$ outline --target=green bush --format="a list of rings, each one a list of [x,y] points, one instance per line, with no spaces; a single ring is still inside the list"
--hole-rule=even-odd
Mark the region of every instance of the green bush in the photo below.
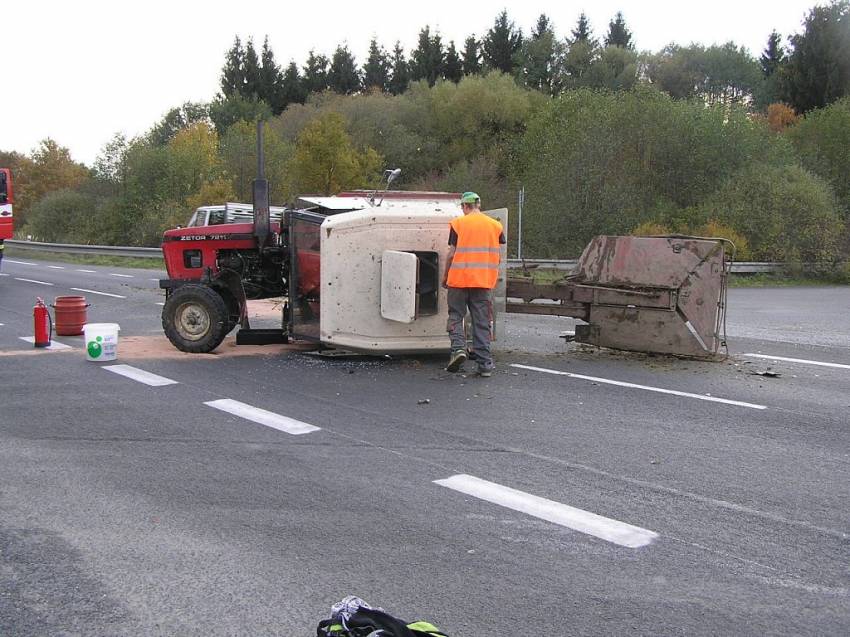
[[[47,194],[36,203],[30,210],[25,231],[36,240],[54,243],[77,243],[96,244],[97,237],[92,235],[91,217],[97,203],[96,197],[69,190],[58,190]]]
[[[840,246],[845,226],[838,212],[838,205],[828,183],[799,166],[775,166],[756,164],[746,167],[733,176],[713,195],[700,205],[702,215],[715,219],[736,229],[748,240],[751,258],[757,261],[782,261],[794,263],[821,263],[830,264],[840,259]]]
[[[803,166],[830,183],[842,206],[845,219],[850,221],[850,97],[838,101],[825,108],[808,113],[799,123],[788,130],[788,134]]]
[[[530,122],[512,157],[515,179],[526,187],[527,214],[524,221],[528,253],[541,257],[576,257],[594,234],[625,233],[647,221],[659,221],[671,227],[694,226],[707,222],[709,217],[693,219],[689,210],[708,197],[733,175],[757,159],[779,166],[793,162],[793,151],[786,139],[772,134],[762,122],[753,122],[742,108],[706,107],[702,103],[677,101],[653,89],[639,87],[632,91],[614,93],[573,90],[548,102]]]

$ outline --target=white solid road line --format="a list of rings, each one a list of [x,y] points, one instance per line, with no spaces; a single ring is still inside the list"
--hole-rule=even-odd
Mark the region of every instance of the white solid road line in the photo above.
[[[85,269],[77,269],[76,272],[91,273],[96,273],[96,271],[89,270]]]
[[[161,376],[127,365],[110,365],[108,366],[103,366],[103,369],[145,384],[154,387],[178,384],[178,382],[168,378]]]
[[[34,280],[23,278],[13,277],[18,281],[33,283],[48,286],[53,286],[54,284],[52,283],[35,280]]]
[[[46,347],[39,349],[54,350],[60,350],[73,349],[72,347],[54,340],[52,340],[50,345]],[[33,335],[28,337],[19,337],[19,339],[34,345],[34,339]]]
[[[110,273],[110,277],[111,276],[126,278],[134,278],[134,276],[132,275],[121,274],[115,273]]]
[[[622,522],[488,481],[470,475],[460,474],[441,480],[434,480],[435,483],[465,494],[581,532],[628,548],[638,548],[649,544],[659,536],[655,532]]]
[[[231,399],[222,399],[203,403],[204,404],[231,414],[290,434],[297,435],[309,433],[320,430],[320,428],[306,423],[283,416]]]
[[[844,369],[850,369],[850,365],[824,362],[811,360],[767,355],[751,353],[748,353],[743,356],[772,360],[796,363]]]
[[[87,289],[78,288],[72,287],[71,290],[96,294],[116,298],[125,299],[128,297],[115,294],[108,293]]]
[[[5,259],[7,263],[13,263],[23,265],[25,265],[34,266],[38,264],[27,262],[19,261],[6,258],[8,259]]]
[[[586,380],[602,384],[606,384],[629,388],[639,389],[659,393],[737,406],[761,410],[767,409],[767,406],[745,402],[673,390],[602,378],[543,368],[518,364],[511,364],[511,367],[552,374],[566,376],[572,378]]]

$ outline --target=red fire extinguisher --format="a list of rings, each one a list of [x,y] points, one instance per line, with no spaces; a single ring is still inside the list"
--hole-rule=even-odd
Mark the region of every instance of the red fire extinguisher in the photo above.
[[[37,296],[37,302],[33,309],[34,327],[34,347],[48,347],[51,343],[51,339],[53,327],[51,318],[48,309],[41,298]]]

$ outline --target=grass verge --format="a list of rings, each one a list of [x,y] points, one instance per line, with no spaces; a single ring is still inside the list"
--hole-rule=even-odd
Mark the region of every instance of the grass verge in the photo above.
[[[93,255],[47,252],[23,249],[7,245],[5,251],[5,256],[20,259],[33,259],[84,265],[94,265],[141,269],[162,270],[166,269],[162,258],[132,258],[104,255]]]

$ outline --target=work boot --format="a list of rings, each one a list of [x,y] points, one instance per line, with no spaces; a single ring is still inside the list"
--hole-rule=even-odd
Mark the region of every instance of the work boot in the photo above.
[[[478,366],[478,373],[480,377],[488,378],[492,376],[493,366],[487,366],[480,364]]]
[[[460,370],[467,359],[467,353],[463,350],[456,350],[451,353],[450,360],[446,368],[446,371],[454,373]]]

